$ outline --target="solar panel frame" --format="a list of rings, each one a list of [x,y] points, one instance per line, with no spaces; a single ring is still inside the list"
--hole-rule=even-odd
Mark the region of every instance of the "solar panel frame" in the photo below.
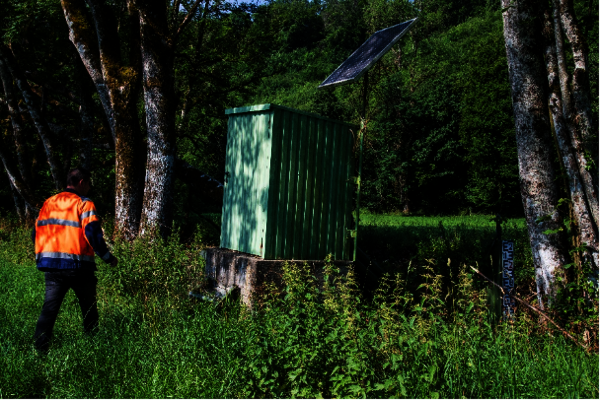
[[[416,21],[417,17],[413,19],[406,21],[378,31],[372,35],[356,50],[318,86],[318,88],[333,87],[351,83],[359,79],[384,55],[390,50],[392,46],[398,42]],[[385,31],[396,28],[403,24],[407,24],[405,28],[399,33],[379,52],[362,68],[360,72],[349,78],[341,80],[334,80],[333,82],[327,83],[328,81],[342,70],[347,70],[355,67],[355,64],[350,64],[349,62],[354,56],[365,52],[364,46],[373,38],[381,34]]]

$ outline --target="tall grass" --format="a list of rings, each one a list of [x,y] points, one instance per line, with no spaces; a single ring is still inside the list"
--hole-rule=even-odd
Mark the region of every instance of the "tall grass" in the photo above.
[[[415,293],[405,273],[385,275],[373,297],[368,300],[359,291],[352,271],[346,275],[328,265],[324,271],[325,281],[319,285],[307,267],[289,264],[283,269],[285,289],[269,291],[261,307],[251,312],[234,303],[218,309],[210,303],[192,301],[185,296],[189,289],[201,286],[202,263],[195,257],[199,243],[182,244],[174,237],[164,242],[116,243],[115,250],[122,262],[115,270],[100,263],[98,297],[101,331],[93,337],[84,336],[79,308],[73,293],[67,295],[55,328],[55,337],[48,355],[38,355],[32,347],[32,336],[43,299],[43,274],[36,271],[31,259],[31,248],[24,246],[22,256],[11,258],[10,249],[26,243],[27,231],[12,230],[0,239],[0,337],[0,397],[76,397],[81,398],[164,397],[455,397],[579,397],[598,398],[598,354],[575,346],[550,330],[539,333],[526,316],[520,316],[514,324],[488,325],[484,296],[463,264],[457,270],[454,306],[450,309],[440,295],[444,277],[429,263],[419,269],[422,285]]]
[[[0,352],[0,397],[99,398],[145,398],[190,397],[199,398],[234,397],[242,395],[236,378],[241,368],[240,359],[243,354],[240,324],[237,318],[230,318],[219,315],[209,308],[197,306],[180,307],[168,298],[156,297],[143,301],[105,293],[100,286],[99,305],[101,330],[95,337],[87,337],[83,333],[80,311],[74,295],[70,292],[64,302],[55,329],[55,340],[47,356],[39,356],[32,347],[32,336],[43,299],[43,275],[30,266],[20,266],[0,261],[0,282],[11,289],[0,294]]]

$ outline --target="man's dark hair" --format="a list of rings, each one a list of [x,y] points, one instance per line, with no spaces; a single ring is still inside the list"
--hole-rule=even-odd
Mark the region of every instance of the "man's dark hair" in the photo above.
[[[68,172],[67,177],[67,186],[76,186],[82,180],[89,182],[91,177],[90,172],[86,169],[82,167],[77,167],[79,168],[72,169]]]

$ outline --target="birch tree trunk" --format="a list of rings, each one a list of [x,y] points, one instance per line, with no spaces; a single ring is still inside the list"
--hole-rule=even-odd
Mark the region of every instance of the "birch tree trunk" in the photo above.
[[[542,24],[539,17],[540,11],[544,9],[542,2],[533,0],[523,0],[516,2],[509,0],[501,0],[503,10],[504,32],[515,122],[521,193],[536,271],[536,280],[539,295],[544,294],[551,298],[555,295],[556,285],[556,275],[563,275],[562,267],[567,261],[564,239],[558,230],[561,226],[561,218],[557,210],[558,196],[554,170],[551,162],[552,140],[547,106],[545,66],[542,51],[540,47]],[[558,232],[549,234],[543,233],[549,230]],[[542,297],[539,304],[543,306]]]
[[[171,227],[173,203],[173,189],[175,153],[175,109],[174,104],[173,45],[167,19],[167,1],[156,1],[154,2],[138,2],[140,16],[141,46],[146,123],[148,136],[146,174],[140,235],[159,233],[164,236]]]
[[[558,72],[557,53],[554,45],[555,39],[551,15],[546,11],[545,16],[544,38],[546,43],[545,50],[549,89],[548,102],[553,121],[560,155],[568,177],[568,185],[575,218],[576,218],[581,242],[587,244],[587,250],[583,256],[597,268],[599,264],[598,255],[598,234],[594,226],[591,212],[586,201],[586,197],[578,170],[578,166],[565,121],[561,101],[561,92],[560,81]]]
[[[100,0],[87,0],[93,17],[88,15],[84,0],[60,0],[70,33],[70,38],[97,88],[115,141],[115,153],[116,157],[115,174],[116,197],[115,208],[115,234],[130,240],[136,237],[139,227],[141,204],[140,176],[142,172],[140,159],[141,137],[136,106],[140,85],[139,49],[136,43],[139,37],[138,11],[128,2],[129,19],[134,22],[129,37],[132,51],[129,64],[124,63],[121,57],[119,38],[115,21],[106,3]]]
[[[3,45],[0,49],[0,60],[10,72],[20,91],[27,107],[27,110],[33,121],[36,129],[43,143],[51,173],[55,186],[56,190],[63,190],[65,183],[65,178],[58,159],[56,155],[55,147],[51,138],[51,133],[47,123],[40,110],[36,105],[34,99],[34,95],[23,73],[19,68],[15,59],[11,51]]]
[[[560,12],[562,25],[565,33],[570,43],[573,54],[574,67],[573,78],[573,94],[575,110],[575,116],[581,137],[589,145],[593,145],[597,147],[597,143],[591,143],[592,138],[597,138],[598,132],[591,106],[591,97],[585,39],[579,27],[573,6],[573,0],[560,0]]]
[[[553,30],[554,34],[557,68],[561,93],[563,114],[565,119],[565,123],[569,124],[573,109],[573,104],[572,95],[570,87],[570,76],[566,64],[566,54],[564,48],[564,39],[562,33],[562,28],[560,20],[560,5],[559,0],[553,0],[552,12]],[[568,128],[570,129],[574,129],[574,125]]]
[[[596,227],[600,226],[600,194],[598,191],[597,174],[593,173],[592,162],[586,155],[586,149],[581,139],[581,135],[578,131],[573,102],[573,94],[571,88],[571,78],[567,69],[566,58],[560,9],[560,0],[553,0],[553,10],[552,14],[554,34],[556,46],[556,59],[560,84],[560,91],[562,99],[562,106],[564,118],[571,140],[571,144],[574,150],[577,161],[579,173],[586,195],[590,211],[594,220]]]

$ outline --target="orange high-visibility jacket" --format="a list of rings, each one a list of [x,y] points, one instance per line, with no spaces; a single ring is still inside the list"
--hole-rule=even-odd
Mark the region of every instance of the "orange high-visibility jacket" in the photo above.
[[[98,254],[104,261],[109,262],[112,257],[105,244],[95,206],[91,200],[78,194],[74,190],[68,189],[46,200],[36,221],[35,242],[35,248],[37,267],[43,270],[68,269],[88,269],[95,270],[94,253]]]

